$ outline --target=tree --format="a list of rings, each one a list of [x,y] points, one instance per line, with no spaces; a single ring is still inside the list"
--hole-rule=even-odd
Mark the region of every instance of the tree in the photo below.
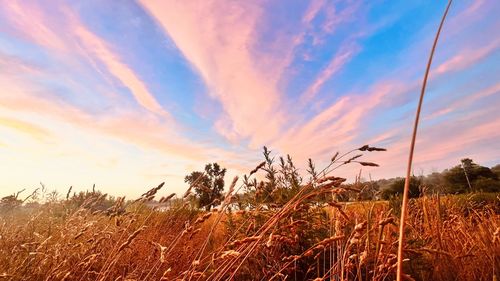
[[[390,185],[387,189],[383,190],[381,195],[383,199],[388,199],[392,196],[398,196],[403,194],[404,187],[405,183],[405,179],[403,178],[399,178]],[[421,193],[422,180],[418,177],[412,176],[410,180],[409,192],[408,194],[410,198],[413,198],[420,197]]]
[[[21,206],[22,202],[23,201],[19,200],[17,195],[9,195],[11,196],[7,196],[0,199],[0,211],[5,212],[5,211],[9,211],[19,206]]]
[[[428,190],[428,193],[432,194],[435,193],[439,193],[441,194],[446,193],[446,183],[444,178],[442,174],[437,172],[434,172],[424,177],[423,182],[425,186]]]
[[[208,211],[213,207],[219,205],[223,197],[222,192],[224,188],[224,177],[226,172],[225,168],[220,167],[220,165],[216,163],[206,164],[204,172],[194,171],[190,174],[186,176],[184,181],[194,188],[196,195],[198,199],[198,205],[200,208],[204,207]]]
[[[479,177],[474,182],[474,186],[475,190],[483,192],[499,192],[500,190],[500,181],[491,178]]]
[[[379,185],[375,182],[371,181],[369,182],[365,182],[362,186],[361,191],[357,194],[356,199],[359,201],[364,201],[375,200],[380,189]]]
[[[498,165],[493,166],[491,169],[492,172],[499,178],[500,178],[500,164],[496,164]]]
[[[444,176],[448,186],[449,192],[454,193],[463,193],[469,191],[477,191],[484,190],[485,186],[487,186],[492,183],[498,181],[498,177],[490,168],[478,165],[479,164],[474,163],[472,159],[466,158],[461,160],[461,165],[458,165],[452,168],[447,171],[445,171]],[[495,188],[488,188],[486,189],[490,190],[494,190]]]

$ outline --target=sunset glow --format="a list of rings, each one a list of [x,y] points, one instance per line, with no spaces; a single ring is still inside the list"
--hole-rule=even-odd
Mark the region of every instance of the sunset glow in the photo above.
[[[22,189],[35,189],[40,182],[63,193],[71,185],[77,192],[96,186],[106,193],[133,197],[164,181],[169,192],[183,192],[187,187],[183,176],[194,170],[202,170],[206,163],[217,162],[228,169],[227,182],[233,176],[246,174],[262,161],[262,146],[267,146],[277,155],[290,154],[302,172],[311,157],[320,168],[338,151],[348,151],[366,144],[387,148],[388,152],[366,157],[381,167],[363,167],[362,177],[374,179],[404,175],[414,114],[427,58],[444,5],[435,1],[233,1],[225,0],[203,1],[20,1],[0,0],[0,194],[7,195]],[[414,174],[426,174],[456,165],[467,156],[485,167],[500,163],[500,3],[495,0],[457,1],[445,23],[432,68],[417,141]],[[351,179],[359,172],[360,166],[349,166],[337,173]]]

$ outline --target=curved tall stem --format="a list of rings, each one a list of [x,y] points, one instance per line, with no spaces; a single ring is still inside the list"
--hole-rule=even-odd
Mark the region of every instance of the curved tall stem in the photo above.
[[[426,69],[424,77],[415,119],[410,147],[408,162],[405,181],[401,211],[401,217],[399,231],[397,269],[397,281],[401,281],[403,274],[403,255],[404,233],[404,227],[408,210],[408,196],[411,177],[412,164],[417,132],[423,99],[424,98],[427,82],[434,54],[441,31],[442,28],[452,2],[452,0],[449,0],[448,4],[442,18],[433,43]]]

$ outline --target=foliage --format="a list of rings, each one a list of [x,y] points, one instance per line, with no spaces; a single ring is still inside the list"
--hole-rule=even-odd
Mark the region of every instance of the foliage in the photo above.
[[[75,209],[83,205],[87,202],[91,200],[96,200],[89,208],[92,212],[99,211],[104,211],[115,205],[117,199],[111,196],[107,196],[107,194],[104,194],[100,191],[96,191],[94,188],[92,191],[88,191],[75,193],[69,197],[69,192],[67,198],[67,205],[73,209]]]
[[[475,163],[469,158],[461,159],[461,165],[458,165],[444,172],[444,177],[447,184],[449,194],[450,193],[462,193],[470,191],[480,191],[486,188],[486,191],[500,191],[499,184],[499,177],[487,167],[481,166]]]
[[[500,178],[500,164],[498,164],[494,166],[491,169],[491,171],[498,177],[496,178]]]
[[[224,180],[226,169],[221,167],[218,163],[211,164],[207,164],[205,167],[204,172],[195,171],[185,177],[185,182],[190,184],[190,186],[194,187],[198,201],[198,206],[208,211],[213,207],[219,205],[223,197],[222,194],[225,185]]]
[[[500,192],[500,165],[490,168],[479,165],[475,163],[469,158],[461,159],[461,164],[445,170],[442,172],[434,172],[426,176],[419,176],[420,184],[420,195],[425,194],[429,195],[438,193],[441,194],[458,194],[472,192]],[[403,185],[401,178],[395,178],[391,179],[381,179],[374,182],[380,186],[382,198],[386,199],[396,194],[401,194],[402,190],[401,186]],[[418,194],[416,186],[413,186],[414,194]]]
[[[268,208],[281,206],[291,198],[300,190],[303,180],[290,155],[287,155],[286,158],[280,156],[278,164],[275,163],[275,157],[270,154],[273,152],[264,146],[263,149],[263,154],[265,161],[261,163],[261,168],[264,172],[264,179],[259,181],[255,178],[249,181],[248,176],[244,176],[243,183],[245,193],[240,196],[242,201],[242,206],[256,206],[264,203]]]
[[[384,199],[388,199],[394,196],[398,196],[402,195],[404,188],[405,183],[405,179],[401,178],[392,183],[389,188],[385,189],[382,193],[382,198]],[[422,192],[422,179],[414,176],[412,176],[410,180],[409,191],[408,196],[409,194],[409,198],[413,198],[420,197],[420,196]]]
[[[0,201],[0,212],[6,212],[14,209],[22,204],[22,200],[18,199],[16,195],[11,195],[9,196],[3,197]]]
[[[124,211],[124,198],[118,198],[113,205],[103,211],[99,210],[107,196],[97,191],[74,194],[67,193],[66,199],[56,196],[56,202],[29,202],[34,207],[18,206],[11,212],[0,212],[0,277],[10,280],[253,280],[393,280],[395,276],[397,229],[397,215],[400,197],[392,197],[391,201],[343,203],[335,199],[346,196],[346,200],[363,199],[371,196],[370,188],[377,189],[379,182],[363,182],[358,178],[355,183],[345,184],[344,179],[328,174],[337,167],[354,162],[360,157],[347,154],[334,156],[324,170],[317,171],[312,162],[309,169],[311,177],[303,184],[301,178],[293,175],[297,170],[289,157],[260,164],[244,178],[245,193],[236,195],[231,187],[225,196],[220,198],[221,206],[208,212],[191,207],[190,193],[178,199],[170,195],[154,202],[155,194],[162,188],[163,183],[144,193],[141,197],[128,203]],[[494,280],[496,272],[491,269],[499,268],[500,238],[499,194],[473,194],[447,196],[425,195],[411,200],[407,224],[412,226],[407,229],[405,273],[416,280]],[[261,198],[257,191],[266,185],[272,190],[268,195],[273,199],[288,198],[279,204]],[[210,181],[198,175],[192,179],[193,189],[200,181],[209,186]],[[213,166],[202,174],[223,174],[222,169]],[[363,146],[359,151],[368,151],[373,148]],[[396,187],[395,180],[384,183]],[[155,209],[157,206],[169,206],[164,209]],[[268,160],[273,159],[267,149]],[[395,208],[390,204],[399,200]]]
[[[205,212],[193,210],[182,204],[161,213],[148,208],[142,203],[153,195],[149,192],[129,205],[127,213],[91,212],[92,203],[73,208],[74,201],[69,199],[38,205],[37,209],[23,211],[19,208],[13,213],[0,213],[0,234],[2,238],[0,245],[0,274],[7,280],[174,280],[180,279],[205,280],[231,280],[253,280],[330,280],[393,280],[397,234],[397,218],[386,202],[335,203],[338,207],[321,207],[316,205],[314,196],[291,199],[291,205],[285,209]],[[408,258],[404,272],[416,280],[494,280],[495,269],[500,266],[498,258],[500,251],[498,228],[500,218],[496,209],[500,203],[496,194],[476,194],[412,199],[408,222],[412,227],[407,230],[406,254]],[[55,219],[54,214],[59,209],[69,210],[66,216]],[[98,202],[97,192],[89,192],[88,202]],[[318,190],[310,188],[303,195],[317,194]]]

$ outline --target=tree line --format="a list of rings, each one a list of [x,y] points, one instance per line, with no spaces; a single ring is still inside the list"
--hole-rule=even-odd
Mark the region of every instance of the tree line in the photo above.
[[[260,204],[264,204],[270,207],[279,206],[285,203],[299,190],[301,186],[318,178],[321,172],[317,170],[313,162],[309,159],[306,177],[302,177],[290,156],[282,157],[273,157],[270,150],[264,147],[263,157],[265,161],[259,165],[264,174],[260,181],[256,178],[249,180],[247,176],[243,177],[243,191],[235,196],[234,203],[240,208],[254,207]],[[479,165],[469,158],[464,158],[456,165],[441,172],[434,172],[428,175],[415,175],[411,177],[409,194],[412,199],[426,194],[459,194],[477,192],[500,192],[500,164],[491,168]],[[206,164],[204,171],[194,171],[185,177],[185,181],[193,187],[196,193],[194,200],[196,205],[207,210],[218,205],[223,198],[225,169],[216,163]],[[405,179],[401,177],[387,179],[373,180],[368,181],[359,178],[353,183],[345,183],[340,186],[347,191],[335,195],[337,201],[352,201],[385,200],[402,195]],[[330,198],[326,197],[319,201],[328,202]],[[372,163],[364,163],[369,164],[377,165]]]
[[[299,191],[304,184],[317,184],[318,179],[325,175],[325,169],[318,171],[313,161],[309,159],[305,176],[301,175],[290,156],[283,157],[273,156],[268,148],[264,147],[263,151],[264,161],[260,164],[248,175],[243,176],[241,188],[232,198],[232,203],[238,209],[253,208],[260,206],[271,208],[282,206]],[[411,176],[409,195],[412,199],[426,194],[458,194],[478,192],[500,192],[500,164],[490,168],[478,164],[469,158],[464,158],[456,165],[441,172],[434,172],[428,175]],[[184,199],[188,199],[192,207],[200,209],[209,210],[219,205],[224,199],[224,193],[226,169],[217,163],[210,163],[205,165],[204,170],[190,172],[184,179],[194,193],[187,192],[183,198],[173,198],[173,194],[167,198],[168,204],[185,204]],[[316,198],[319,203],[329,203],[333,196],[336,201],[354,201],[385,200],[401,196],[404,185],[404,178],[398,177],[389,179],[371,180],[364,180],[358,177],[354,183],[343,183],[340,187],[344,191],[330,196],[326,195],[322,198]],[[25,198],[20,198],[20,192],[0,199],[0,211],[23,205],[27,206],[36,205],[40,202],[57,202],[60,196],[56,191],[48,192],[44,185]],[[105,210],[114,204],[117,199],[95,190],[95,185],[91,191],[75,193],[71,194],[71,187],[66,195],[66,201],[76,206],[83,204],[91,198],[101,198],[98,204],[94,204],[98,210]],[[357,155],[349,159],[340,161],[341,165],[356,163],[366,166],[378,166],[374,163],[362,162],[357,159],[362,155]],[[364,152],[381,151],[386,149],[364,146],[356,150]],[[339,159],[338,153],[332,157],[332,163]],[[146,201],[153,206],[155,201],[150,199]],[[259,177],[249,177],[259,171]],[[346,181],[339,177],[337,180]]]

